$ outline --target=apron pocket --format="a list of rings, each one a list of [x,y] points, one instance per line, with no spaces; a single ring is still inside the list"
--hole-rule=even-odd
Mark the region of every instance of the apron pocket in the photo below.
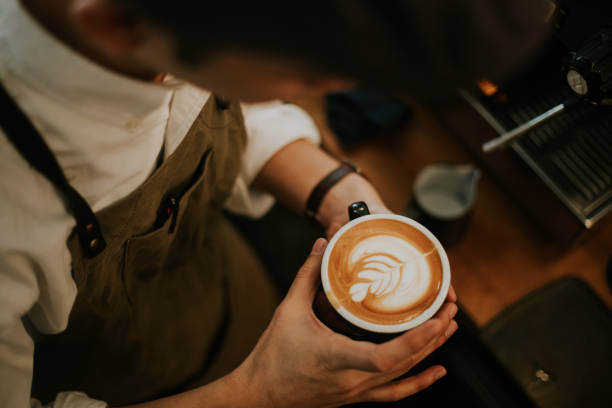
[[[167,267],[166,262],[170,249],[175,238],[185,209],[191,196],[203,185],[212,153],[210,148],[203,155],[193,175],[184,192],[171,192],[162,200],[160,213],[158,217],[163,214],[166,208],[172,209],[162,222],[156,223],[153,231],[127,239],[124,246],[124,254],[122,273],[127,292],[132,303],[137,292],[141,292],[140,287],[145,281],[148,288],[143,290],[153,290],[150,286],[155,282]]]
[[[169,231],[171,223],[169,219],[163,226],[150,233],[128,239],[125,244],[124,259],[124,275],[131,275],[141,280],[149,280],[155,276],[163,266],[165,257],[167,254],[167,248],[170,244],[171,240],[171,235]]]
[[[193,180],[194,180],[180,198],[175,221],[175,226],[179,226],[185,213],[185,211],[188,207],[190,200],[195,193],[203,188],[210,187],[210,180],[206,180],[208,176],[214,177],[214,174],[209,174],[208,168],[213,160],[214,152],[212,149],[208,149],[203,156],[194,175]],[[205,211],[205,202],[195,197],[194,198],[202,207],[202,211]]]

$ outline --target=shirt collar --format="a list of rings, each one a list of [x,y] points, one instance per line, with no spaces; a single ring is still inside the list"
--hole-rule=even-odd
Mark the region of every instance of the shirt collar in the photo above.
[[[14,76],[26,83],[37,91],[48,95],[58,102],[68,105],[81,112],[120,126],[131,118],[143,118],[169,102],[170,93],[183,82],[174,80],[160,84],[133,79],[108,70],[80,55],[54,37],[36,22],[21,5],[18,0],[0,0],[0,77]]]

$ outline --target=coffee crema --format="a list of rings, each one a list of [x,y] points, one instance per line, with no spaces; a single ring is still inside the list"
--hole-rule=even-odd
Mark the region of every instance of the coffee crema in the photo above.
[[[386,219],[376,219],[363,222],[346,231],[337,241],[331,251],[327,267],[330,286],[333,294],[326,294],[336,309],[342,307],[359,319],[376,324],[391,325],[405,323],[420,315],[432,305],[439,293],[443,279],[443,270],[442,261],[434,243],[418,229],[401,221]]]

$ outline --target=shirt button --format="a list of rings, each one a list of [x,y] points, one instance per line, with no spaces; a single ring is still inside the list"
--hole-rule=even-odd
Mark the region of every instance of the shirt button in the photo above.
[[[125,122],[124,127],[128,130],[133,130],[140,126],[142,122],[142,120],[138,118],[134,117],[132,117]]]

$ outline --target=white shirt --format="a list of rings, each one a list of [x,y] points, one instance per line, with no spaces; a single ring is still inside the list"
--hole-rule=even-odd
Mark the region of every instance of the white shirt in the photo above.
[[[163,145],[166,158],[178,146],[210,94],[172,78],[161,84],[145,83],[115,74],[78,55],[45,32],[15,0],[0,0],[0,81],[32,121],[54,153],[69,180],[96,212],[131,193],[151,175]],[[28,165],[0,131],[0,408],[39,406],[39,402],[30,398],[34,346],[20,319],[26,314],[40,332],[57,333],[65,329],[76,294],[76,287],[70,273],[71,259],[66,240],[75,223],[64,207],[51,184]],[[304,137],[319,144],[319,136],[311,118],[297,107],[276,102],[243,107],[249,143],[243,159],[244,165],[227,208],[240,213],[259,216],[272,206],[273,198],[262,192],[252,191],[249,186],[266,161],[288,143]],[[92,400],[76,390],[66,390],[53,402],[52,407],[104,407],[105,403]]]

